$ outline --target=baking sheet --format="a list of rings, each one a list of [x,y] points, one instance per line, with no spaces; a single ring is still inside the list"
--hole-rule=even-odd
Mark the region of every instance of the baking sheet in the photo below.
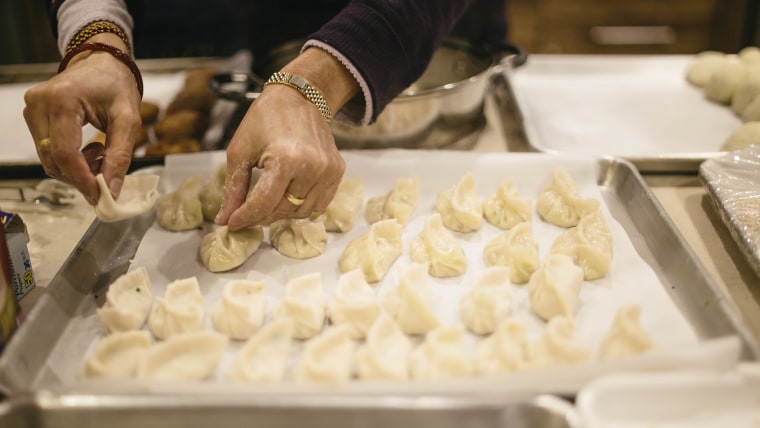
[[[720,146],[728,136],[740,126],[741,120],[727,107],[707,100],[700,89],[689,84],[684,77],[693,55],[668,55],[654,56],[632,55],[533,55],[525,66],[513,71],[510,82],[529,142],[536,149],[542,152],[616,156],[631,160],[641,171],[697,171],[700,161],[720,155]]]

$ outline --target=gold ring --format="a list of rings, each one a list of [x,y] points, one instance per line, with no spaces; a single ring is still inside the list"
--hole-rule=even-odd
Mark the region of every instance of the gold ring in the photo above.
[[[305,199],[299,198],[293,195],[292,193],[286,192],[285,196],[288,201],[292,204],[296,206],[298,206],[302,205],[305,201]]]
[[[41,140],[40,140],[37,145],[38,150],[42,151],[47,150],[50,148],[51,142],[50,138],[45,138]]]

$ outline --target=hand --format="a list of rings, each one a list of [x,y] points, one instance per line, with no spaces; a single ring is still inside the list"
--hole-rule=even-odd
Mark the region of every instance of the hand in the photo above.
[[[37,146],[38,156],[47,175],[72,184],[83,194],[90,204],[95,204],[100,196],[94,173],[102,172],[114,197],[118,196],[131,159],[133,142],[140,125],[139,106],[140,97],[132,74],[126,66],[107,52],[89,51],[77,55],[63,72],[27,91],[25,97],[24,118]],[[107,134],[107,144],[99,171],[92,171],[93,160],[86,157],[80,150],[82,142],[82,126],[88,123]],[[38,143],[47,137],[51,143],[43,145]]]

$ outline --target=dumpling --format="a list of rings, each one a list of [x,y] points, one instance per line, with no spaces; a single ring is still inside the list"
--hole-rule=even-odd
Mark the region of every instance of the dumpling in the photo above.
[[[403,242],[402,241],[403,226],[395,219],[388,219],[379,221],[371,225],[368,232],[350,242],[345,248],[340,260],[341,272],[345,273],[360,267],[366,280],[371,283],[380,281],[387,273],[394,261],[401,255]]]
[[[214,373],[220,362],[228,344],[228,338],[221,334],[210,331],[196,331],[174,336],[163,342],[153,345],[142,358],[138,366],[138,377],[143,378],[161,380],[202,380],[208,378]]]
[[[325,250],[327,246],[327,233],[323,222],[309,219],[283,219],[271,223],[269,227],[269,236],[271,244],[277,251],[286,256],[296,259],[303,259],[315,257],[322,254]]]
[[[721,150],[726,151],[732,151],[744,149],[754,145],[760,144],[760,121],[754,121],[745,123],[738,127],[735,131],[731,133],[721,146]],[[760,95],[757,100],[760,101]]]
[[[627,305],[619,309],[609,330],[602,339],[600,345],[600,356],[603,358],[619,358],[647,351],[653,349],[655,346],[653,341],[649,334],[643,329],[640,323],[640,315],[641,307],[638,305]]]
[[[232,339],[243,340],[248,338],[261,328],[266,314],[267,300],[264,292],[265,286],[263,281],[233,280],[225,285],[222,296],[219,301],[214,304],[211,311],[211,318],[214,328],[221,333],[228,335]]]
[[[527,351],[527,362],[526,367],[533,368],[541,368],[560,365],[568,365],[579,364],[588,361],[590,356],[590,350],[587,348],[572,342],[572,338],[575,327],[572,320],[562,316],[558,316],[551,319],[546,326],[543,334],[536,342],[529,344]]]
[[[463,328],[459,326],[441,326],[427,334],[423,343],[411,351],[409,358],[409,366],[411,377],[418,380],[435,380],[470,376],[473,371],[473,363],[465,354],[462,341],[463,337]]]
[[[574,262],[582,268],[585,280],[593,280],[601,278],[606,275],[610,268],[612,256],[612,235],[600,210],[583,217],[576,227],[567,230],[556,239],[549,253],[556,254],[563,254],[572,258]]]
[[[739,86],[743,83],[746,78],[747,72],[747,66],[743,62],[736,60],[732,60],[724,63],[717,69],[712,74],[703,88],[705,94],[707,98],[713,101],[724,104],[730,104],[732,97]]]
[[[243,264],[259,247],[263,240],[264,236],[263,230],[261,226],[257,226],[241,229],[236,231],[232,231],[225,225],[217,228],[203,237],[199,249],[200,257],[205,267],[211,272],[221,272],[233,269]]]
[[[419,197],[419,192],[420,182],[418,177],[412,178],[400,178],[396,180],[394,188],[385,195],[371,198],[367,201],[366,210],[366,217],[369,223],[374,223],[388,219],[396,219],[402,226],[407,224],[417,205]]]
[[[435,277],[447,277],[460,275],[464,273],[467,267],[467,260],[464,252],[456,237],[453,233],[444,226],[440,214],[436,213],[426,219],[422,232],[410,241],[410,255],[412,260],[417,263],[427,263],[429,267],[429,274]]]
[[[412,264],[399,272],[399,285],[386,293],[384,297],[384,306],[386,310],[396,321],[403,332],[412,335],[424,335],[434,328],[438,327],[439,323],[432,310],[432,285],[427,273],[427,266],[423,264]]]
[[[528,344],[525,326],[516,320],[507,319],[500,323],[495,332],[485,339],[479,342],[476,347],[474,361],[474,370],[476,374],[483,375],[521,371],[525,365]]]
[[[754,46],[748,46],[743,48],[739,51],[737,55],[740,61],[748,65],[753,65],[760,64],[760,47]]]
[[[150,333],[143,331],[127,331],[112,334],[100,340],[86,359],[83,368],[83,377],[127,377],[134,376],[137,371],[138,362],[147,351],[151,344]]]
[[[120,332],[132,330],[139,330],[145,322],[153,302],[153,293],[150,279],[145,268],[141,267],[120,276],[107,288],[105,305],[95,311],[107,332]]]
[[[365,344],[356,351],[354,361],[359,379],[366,380],[402,380],[408,378],[408,360],[412,345],[410,341],[394,320],[388,315],[383,313],[376,320],[368,331]]]
[[[165,229],[172,231],[180,231],[194,229],[200,227],[203,222],[203,214],[199,197],[200,189],[200,178],[197,176],[190,176],[184,180],[176,191],[167,194],[160,198],[156,204],[156,216],[158,224]]]
[[[491,224],[503,230],[508,230],[522,222],[530,222],[532,219],[532,200],[522,198],[513,180],[511,179],[506,179],[501,182],[497,191],[492,195],[484,200],[482,206],[484,218]]]
[[[528,285],[528,294],[532,309],[538,316],[547,321],[557,316],[563,316],[572,319],[578,300],[583,279],[583,271],[567,256],[559,254],[550,254],[541,268],[533,274]]]
[[[382,307],[374,291],[366,281],[361,270],[357,268],[340,276],[337,286],[334,291],[334,302],[329,305],[329,316],[332,324],[345,324],[349,326],[351,339],[364,339],[367,332],[381,313]]]
[[[475,180],[472,173],[466,173],[456,185],[439,193],[436,200],[435,206],[436,210],[441,216],[443,224],[449,229],[460,232],[470,232],[478,230],[482,226],[483,218],[483,210],[481,201],[475,190]]]
[[[547,186],[539,193],[536,204],[537,211],[544,220],[552,224],[562,227],[569,227],[576,226],[581,217],[599,209],[600,204],[598,200],[590,198],[586,199],[580,196],[575,182],[569,174],[562,168],[555,169],[551,183]]]
[[[200,191],[199,196],[203,218],[207,221],[214,222],[223,202],[224,194],[224,190],[227,168],[226,162],[216,168],[214,173],[203,186]]]
[[[182,333],[201,330],[205,311],[203,297],[196,277],[192,277],[173,281],[167,285],[165,296],[156,300],[148,319],[148,324],[152,333],[159,339],[165,339]]]
[[[687,70],[686,79],[692,84],[701,88],[705,86],[714,72],[730,60],[723,52],[713,51],[705,51],[697,54]]]
[[[275,308],[273,312],[273,320],[290,319],[294,323],[293,332],[293,339],[307,339],[316,335],[322,330],[326,316],[326,298],[322,283],[321,273],[315,272],[291,279],[286,285],[284,297]]]
[[[308,341],[305,345],[300,359],[293,371],[294,381],[301,382],[339,383],[349,381],[351,374],[351,361],[353,353],[353,344],[350,338],[349,327],[345,325],[339,325],[328,328],[320,335]]]
[[[741,116],[749,105],[760,93],[760,63],[758,63],[747,67],[747,74],[744,80],[736,89],[731,100],[731,107],[734,113]]]
[[[501,322],[510,316],[512,299],[510,290],[508,285],[509,269],[504,267],[492,267],[486,269],[480,276],[472,288],[460,300],[460,318],[466,327],[475,334],[484,335],[492,333]]]
[[[102,174],[97,174],[96,179],[100,193],[100,197],[94,209],[98,219],[103,222],[113,222],[137,216],[146,212],[153,207],[156,200],[157,188],[160,178],[157,174],[138,174],[125,176],[118,198],[114,200]]]
[[[486,266],[505,266],[509,268],[510,281],[515,284],[523,284],[527,282],[535,271],[539,268],[540,262],[538,244],[532,234],[532,223],[524,222],[513,227],[509,230],[501,233],[484,246],[484,257]]]
[[[237,353],[232,366],[227,375],[228,380],[240,382],[259,383],[275,383],[283,381],[287,367],[290,351],[292,346],[293,324],[290,319],[281,319],[269,323],[251,337]]]
[[[324,222],[325,228],[328,232],[349,232],[354,226],[356,219],[364,201],[363,177],[356,177],[354,178],[344,178],[340,183],[333,199],[325,210],[326,218]]]

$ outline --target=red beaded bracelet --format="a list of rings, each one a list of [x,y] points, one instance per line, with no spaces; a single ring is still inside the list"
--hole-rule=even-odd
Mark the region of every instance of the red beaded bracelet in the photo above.
[[[58,69],[58,74],[65,70],[71,59],[78,54],[89,50],[103,51],[107,52],[125,64],[131,71],[135,78],[140,97],[142,100],[143,92],[143,82],[141,74],[136,64],[128,54],[113,46],[103,43],[96,42],[92,43],[85,43],[67,53],[63,58]]]

